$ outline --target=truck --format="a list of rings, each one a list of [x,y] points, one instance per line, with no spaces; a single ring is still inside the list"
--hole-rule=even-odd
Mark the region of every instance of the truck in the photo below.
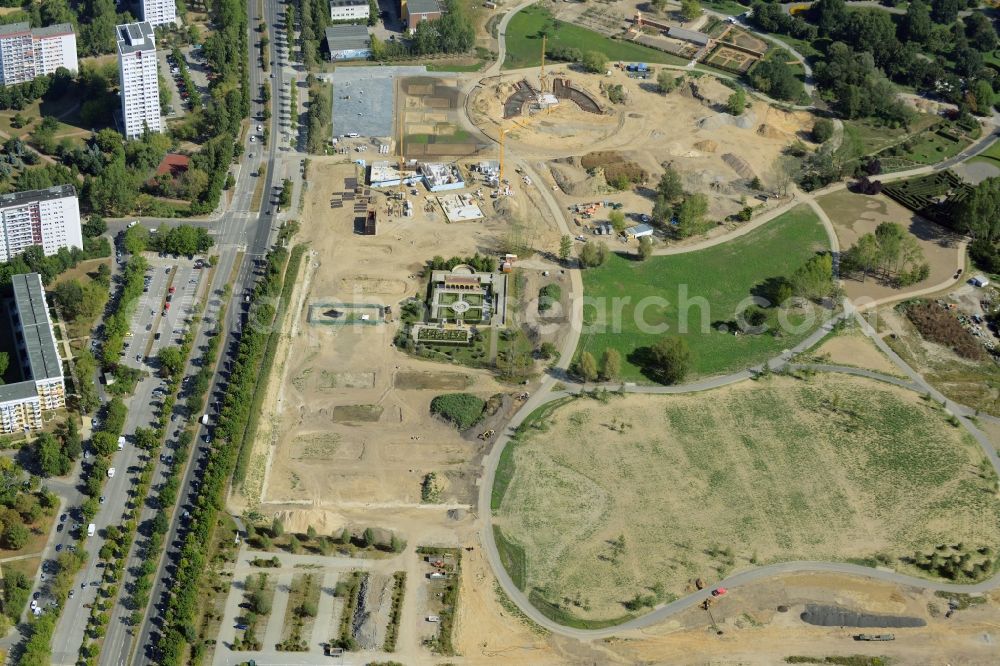
[[[201,418],[201,424],[204,425],[208,425],[209,421],[209,416],[208,414],[204,414]]]
[[[626,71],[631,72],[648,72],[649,70],[647,63],[631,63],[626,66]]]
[[[93,522],[88,525],[87,533],[88,537],[94,536],[94,535],[96,531],[96,526]]]
[[[118,446],[118,450],[123,450],[124,447],[126,442],[126,438],[123,436],[119,436],[117,442]]]
[[[857,634],[854,638],[858,641],[892,641],[895,639],[894,634],[889,633],[887,634]]]

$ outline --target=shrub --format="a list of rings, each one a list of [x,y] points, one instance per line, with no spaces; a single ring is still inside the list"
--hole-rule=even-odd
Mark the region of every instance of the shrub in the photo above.
[[[480,421],[485,407],[485,402],[474,395],[466,393],[454,393],[437,396],[432,400],[430,408],[432,414],[438,415],[454,424],[460,430],[464,430],[474,425]]]

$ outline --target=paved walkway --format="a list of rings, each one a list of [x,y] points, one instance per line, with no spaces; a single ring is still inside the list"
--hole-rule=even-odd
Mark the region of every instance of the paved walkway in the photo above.
[[[528,617],[554,633],[583,640],[597,639],[656,624],[677,613],[700,603],[710,595],[710,589],[703,590],[659,607],[650,613],[618,626],[597,630],[575,629],[552,621],[529,602],[526,595],[514,584],[500,559],[493,535],[491,497],[495,475],[500,456],[515,430],[537,408],[557,398],[579,392],[585,387],[569,378],[567,371],[578,341],[582,325],[582,299],[573,297],[583,293],[579,270],[570,270],[571,284],[570,302],[574,304],[570,316],[571,327],[560,350],[561,355],[540,386],[515,415],[483,461],[483,475],[480,483],[479,512],[484,518],[480,537],[491,566],[505,592]],[[844,302],[844,311],[829,320],[794,348],[767,362],[771,369],[806,367],[819,371],[847,373],[889,383],[928,394],[943,404],[975,438],[1000,477],[1000,460],[994,447],[969,418],[971,410],[948,400],[891,350],[849,302]],[[863,331],[909,380],[861,369],[827,364],[791,364],[794,355],[812,348],[828,335],[838,321],[854,317]],[[1000,575],[975,585],[961,585],[921,579],[886,570],[833,562],[788,562],[741,571],[718,583],[723,586],[734,587],[783,574],[807,572],[832,572],[935,590],[957,592],[983,592],[1000,587]],[[841,250],[831,220],[814,198],[847,187],[842,181],[814,193],[794,195],[791,201],[732,233],[691,245],[657,251],[661,255],[678,254],[707,248],[733,239],[763,225],[800,203],[807,203],[822,221],[835,257]],[[658,394],[685,393],[708,390],[747,379],[760,368],[746,370],[679,386],[623,386],[625,392]],[[995,137],[991,133],[954,158],[943,163],[883,177],[884,182],[943,169],[980,152],[990,145]],[[560,209],[546,188],[538,187],[563,233],[568,233],[568,227]],[[501,21],[500,54],[505,53],[505,26],[514,12],[531,3],[520,4]],[[526,165],[529,176],[539,183],[544,182]],[[497,63],[486,72],[500,71]],[[565,385],[554,391],[557,381]]]

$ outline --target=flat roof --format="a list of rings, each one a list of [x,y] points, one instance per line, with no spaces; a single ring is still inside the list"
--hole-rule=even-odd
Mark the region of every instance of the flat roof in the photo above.
[[[0,195],[0,208],[5,208],[23,205],[28,203],[44,201],[69,197],[74,197],[77,195],[74,185],[61,185],[41,190],[33,190],[17,192]]]
[[[62,377],[62,364],[57,350],[55,337],[48,316],[46,299],[40,273],[12,275],[12,284],[15,302],[24,338],[32,380],[36,381]]]
[[[682,28],[670,27],[668,31],[668,36],[679,39],[701,44],[707,44],[710,39],[707,34]]]
[[[351,24],[340,24],[327,27],[325,33],[329,51],[353,50],[370,49],[371,41],[367,26]]]
[[[135,23],[123,24],[116,26],[117,44],[120,55],[143,51],[155,51],[155,34],[150,22],[144,21]]]
[[[410,15],[415,14],[422,14],[440,12],[444,12],[442,5],[436,0],[407,0],[407,11]]]
[[[332,7],[361,6],[368,6],[369,4],[368,0],[330,0],[329,4]]]
[[[73,26],[69,23],[61,23],[44,27],[31,29],[31,34],[36,37],[48,37],[69,34],[74,34]]]

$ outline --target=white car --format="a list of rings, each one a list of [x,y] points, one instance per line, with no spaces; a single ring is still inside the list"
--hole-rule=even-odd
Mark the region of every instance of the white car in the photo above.
[[[256,130],[259,134],[260,131],[261,133],[263,129],[262,125],[258,125],[256,126]]]
[[[256,137],[255,136],[251,136],[250,138],[250,142],[253,143],[257,142],[256,141]]]
[[[107,475],[109,478],[113,478],[115,474],[115,470],[116,471],[114,467],[108,468]]]
[[[440,622],[440,620],[439,616],[435,615],[430,615],[426,616],[426,622],[436,623]]]

